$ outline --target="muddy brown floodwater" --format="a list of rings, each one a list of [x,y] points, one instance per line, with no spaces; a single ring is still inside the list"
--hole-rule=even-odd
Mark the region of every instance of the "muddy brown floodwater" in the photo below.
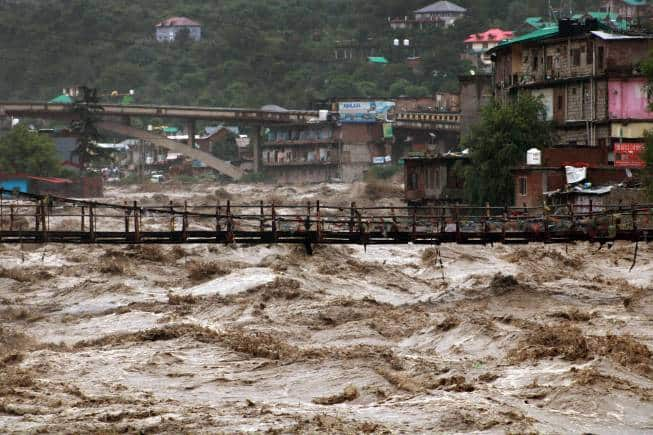
[[[649,433],[653,432],[653,247],[640,246],[636,267],[629,273],[635,246],[625,243],[603,248],[582,243],[568,246],[489,247],[442,246],[442,268],[434,248],[414,246],[318,246],[312,258],[296,247],[206,245],[138,247],[0,245],[0,432],[126,432],[177,433],[183,432],[364,433]],[[112,188],[106,198],[156,200],[244,195],[253,202],[270,197],[348,202],[352,200],[400,204],[396,191],[384,192],[391,197],[380,202],[366,186],[324,185],[291,188],[233,184],[225,186],[158,187],[158,193]]]

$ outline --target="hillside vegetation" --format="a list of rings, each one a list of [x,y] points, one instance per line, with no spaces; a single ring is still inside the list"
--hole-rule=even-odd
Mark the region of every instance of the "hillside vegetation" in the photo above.
[[[64,0],[22,1],[0,0],[0,99],[51,99],[64,86],[87,84],[106,91],[136,89],[138,102],[200,105],[255,106],[272,103],[290,107],[307,107],[314,101],[331,97],[419,95],[439,90],[451,91],[457,88],[457,75],[469,69],[459,58],[466,35],[494,26],[518,30],[526,16],[545,13],[542,0],[460,0],[455,2],[469,9],[469,15],[452,29],[392,32],[387,23],[388,17],[410,15],[410,11],[429,4],[430,0],[223,0],[218,2],[163,0]],[[169,16],[186,16],[201,22],[204,39],[200,42],[157,43],[154,39],[154,24]],[[375,46],[378,54],[388,56],[393,62],[386,66],[366,64],[364,60],[337,62],[333,53],[338,42]],[[415,73],[401,62],[412,50],[392,54],[392,41],[395,37],[412,39],[417,55],[424,58],[423,72]],[[585,2],[576,1],[576,7],[581,11]]]

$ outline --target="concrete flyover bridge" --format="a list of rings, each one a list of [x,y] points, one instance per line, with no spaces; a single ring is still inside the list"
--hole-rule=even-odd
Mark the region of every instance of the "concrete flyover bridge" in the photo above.
[[[208,153],[195,149],[193,145],[196,130],[195,122],[199,120],[225,122],[240,125],[250,125],[256,127],[256,133],[252,139],[255,155],[260,154],[261,132],[264,125],[299,124],[312,122],[318,118],[319,111],[276,110],[265,110],[232,108],[156,105],[127,105],[103,104],[99,114],[104,120],[98,124],[98,128],[119,134],[148,141],[156,145],[200,161],[215,170],[234,179],[239,179],[244,174],[241,169]],[[74,106],[70,104],[55,104],[43,102],[0,102],[0,116],[21,118],[56,119],[71,121],[78,116],[73,110]],[[186,120],[189,138],[187,146],[160,136],[130,126],[131,117]],[[258,164],[259,159],[255,159],[255,171],[259,171]]]
[[[237,124],[252,124],[256,125],[273,124],[305,123],[318,117],[318,111],[306,111],[290,110],[280,111],[234,108],[159,105],[128,105],[102,104],[104,116],[123,117],[147,117],[169,119],[203,120],[227,122],[233,122]],[[68,119],[73,116],[72,105],[68,104],[55,104],[40,102],[0,102],[0,116],[7,116],[32,118],[53,119],[59,118]]]
[[[183,144],[167,138],[167,137],[155,134],[124,124],[104,121],[97,124],[97,127],[101,130],[109,131],[120,135],[143,140],[156,146],[161,147],[173,152],[178,153],[195,160],[200,160],[207,166],[215,170],[236,180],[240,179],[244,174],[243,170],[235,166],[208,153]]]

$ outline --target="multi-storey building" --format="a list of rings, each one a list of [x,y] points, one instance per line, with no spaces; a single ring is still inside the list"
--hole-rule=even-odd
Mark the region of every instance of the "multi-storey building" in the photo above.
[[[396,18],[389,19],[390,26],[394,29],[402,29],[415,27],[422,28],[435,26],[440,27],[449,27],[455,24],[456,21],[464,17],[467,11],[466,9],[449,1],[443,0],[434,3],[414,11],[412,17]]]
[[[318,124],[306,124],[271,128],[267,133],[261,149],[262,153],[261,162],[265,172],[278,182],[287,183],[309,183],[326,182],[338,177],[341,160],[341,144],[338,130],[332,123],[320,123]]]
[[[604,0],[601,9],[604,12],[614,13],[627,20],[632,21],[636,21],[650,15],[651,9],[651,3],[647,0]]]
[[[494,94],[501,99],[507,99],[522,93],[529,93],[541,97],[546,107],[547,119],[554,123],[558,144],[606,147],[609,162],[614,162],[614,148],[616,143],[641,141],[645,130],[653,128],[653,114],[647,110],[650,97],[650,93],[639,66],[648,55],[653,43],[652,35],[620,33],[593,18],[581,20],[561,20],[558,25],[543,28],[502,43],[490,51],[494,61]]]
[[[501,42],[514,36],[513,31],[506,31],[499,28],[492,28],[484,32],[469,35],[464,41],[465,47],[465,52],[462,57],[465,60],[469,60],[477,68],[484,70],[491,70],[492,62],[490,58],[487,54],[488,50],[494,48]]]

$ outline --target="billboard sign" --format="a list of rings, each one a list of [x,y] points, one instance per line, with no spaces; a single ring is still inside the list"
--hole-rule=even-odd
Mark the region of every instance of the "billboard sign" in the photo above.
[[[371,123],[388,121],[388,115],[394,108],[396,103],[388,101],[371,101],[367,102],[339,102],[339,109],[340,121],[343,123]]]
[[[634,168],[644,168],[646,165],[642,158],[644,147],[644,143],[614,143],[615,167]]]

